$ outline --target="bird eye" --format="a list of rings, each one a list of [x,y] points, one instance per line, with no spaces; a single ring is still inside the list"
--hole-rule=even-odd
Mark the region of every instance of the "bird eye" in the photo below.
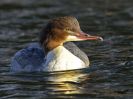
[[[67,28],[64,30],[69,31],[71,30]]]

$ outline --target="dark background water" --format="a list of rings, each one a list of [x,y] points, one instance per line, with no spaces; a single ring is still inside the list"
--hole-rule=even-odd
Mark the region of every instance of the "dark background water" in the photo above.
[[[133,99],[133,0],[0,0],[0,99],[43,99],[48,98],[85,99]],[[82,30],[90,34],[102,36],[105,40],[102,42],[90,41],[80,42],[76,43],[82,50],[86,52],[91,62],[91,67],[87,69],[71,71],[54,73],[26,74],[18,74],[14,76],[9,73],[10,65],[10,60],[14,53],[20,49],[24,48],[28,43],[34,42],[38,41],[38,34],[41,28],[46,24],[48,20],[52,18],[66,15],[71,15],[77,17],[80,23]]]

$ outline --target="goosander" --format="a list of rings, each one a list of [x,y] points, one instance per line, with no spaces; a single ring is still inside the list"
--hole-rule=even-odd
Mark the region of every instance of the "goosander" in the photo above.
[[[75,41],[94,40],[102,40],[102,37],[96,36],[92,36],[88,34],[81,31],[80,26],[78,21],[75,17],[69,16],[64,16],[66,17],[61,17],[50,20],[46,26],[42,30],[40,34],[40,39],[39,43],[33,43],[31,44],[27,47],[17,52],[13,57],[11,63],[11,71],[14,72],[29,72],[52,71],[60,71],[78,69],[85,68],[89,66],[89,60],[86,54],[77,47],[74,43],[70,42],[71,41]]]

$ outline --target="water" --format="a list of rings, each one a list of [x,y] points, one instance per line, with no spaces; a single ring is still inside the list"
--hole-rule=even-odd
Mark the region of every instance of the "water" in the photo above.
[[[39,99],[50,98],[81,99],[133,99],[133,35],[133,0],[38,0],[0,0],[0,99]],[[99,35],[105,38],[103,42],[92,41],[78,42],[76,43],[82,50],[86,52],[91,62],[91,67],[86,69],[70,71],[63,72],[45,73],[26,73],[18,74],[14,75],[9,73],[10,60],[14,53],[20,49],[24,48],[28,43],[38,41],[38,34],[41,28],[46,24],[49,19],[60,16],[64,16],[65,15],[72,15],[78,18],[81,26],[82,30],[88,33],[95,35]]]

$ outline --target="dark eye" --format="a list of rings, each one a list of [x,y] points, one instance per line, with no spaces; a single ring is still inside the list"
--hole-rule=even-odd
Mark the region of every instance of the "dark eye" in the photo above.
[[[72,30],[68,28],[64,29],[67,31],[71,31]]]

